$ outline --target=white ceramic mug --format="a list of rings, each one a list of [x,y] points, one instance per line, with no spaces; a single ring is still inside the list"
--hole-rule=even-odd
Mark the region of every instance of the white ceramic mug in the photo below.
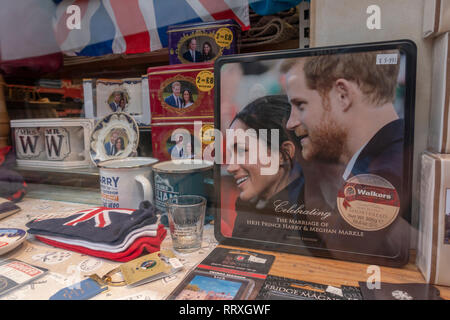
[[[133,157],[129,158],[103,161],[98,164],[100,176],[100,185],[102,201],[104,207],[113,208],[120,208],[137,209],[142,201],[147,200],[154,204],[154,195],[152,181],[152,166],[159,161],[155,158]]]

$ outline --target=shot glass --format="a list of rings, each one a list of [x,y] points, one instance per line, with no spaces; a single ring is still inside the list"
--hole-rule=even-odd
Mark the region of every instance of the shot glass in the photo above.
[[[206,200],[204,197],[195,195],[180,195],[168,199],[166,203],[169,221],[169,227],[174,249],[179,252],[192,252],[201,248],[206,206]]]

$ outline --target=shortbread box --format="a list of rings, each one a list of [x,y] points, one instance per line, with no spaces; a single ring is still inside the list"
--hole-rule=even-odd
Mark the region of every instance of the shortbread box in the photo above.
[[[416,263],[424,276],[426,281],[433,284],[450,286],[450,275],[449,271],[450,261],[450,155],[426,152],[422,154],[421,163],[420,204],[420,217]]]
[[[153,157],[161,161],[183,159],[200,159],[213,161],[214,151],[214,138],[209,129],[214,129],[214,123],[207,120],[195,120],[197,121],[174,122],[165,122],[152,124],[151,135]]]
[[[189,119],[204,118],[210,118],[213,122],[214,114],[214,72],[212,63],[193,63],[189,64],[165,66],[148,68],[148,77],[151,115],[152,123],[172,121],[172,122],[185,121]]]
[[[52,118],[50,119],[41,119],[11,120],[11,126],[13,142],[16,156],[17,165],[22,166],[48,167],[59,168],[75,168],[88,167],[92,166],[89,153],[89,140],[94,127],[94,119],[70,119]]]
[[[423,31],[423,38],[434,37],[438,36],[443,33],[450,31],[450,1],[446,0],[424,0]]]
[[[219,57],[223,55],[227,55],[239,53],[239,49],[241,33],[240,26],[232,19],[225,20],[169,26],[167,32],[168,36],[169,54],[169,60],[170,64],[209,62],[213,62]]]
[[[450,57],[449,53],[450,43],[450,38],[449,33],[446,33],[433,40],[433,72],[430,117],[428,143],[429,150],[438,153],[450,153]]]

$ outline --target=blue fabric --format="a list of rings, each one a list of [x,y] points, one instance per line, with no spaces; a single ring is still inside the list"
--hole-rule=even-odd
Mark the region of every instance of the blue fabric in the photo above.
[[[260,0],[254,1],[249,3],[249,5],[257,14],[262,15],[269,15],[277,13],[281,11],[287,10],[299,4],[302,0]],[[304,0],[309,1],[310,0]]]
[[[168,39],[167,30],[169,26],[179,24],[186,24],[204,22],[195,12],[189,4],[185,1],[181,1],[177,0],[177,2],[171,1],[163,1],[155,1],[154,4],[156,23],[158,26],[158,32],[161,43],[163,47],[168,47]]]
[[[91,20],[90,29],[90,43],[80,51],[79,55],[86,56],[97,56],[109,54],[113,53],[113,41],[116,32],[114,24],[102,2],[100,6],[93,16]]]
[[[97,282],[89,278],[73,285],[62,289],[57,292],[48,299],[51,300],[86,300],[97,295],[102,292],[108,288],[106,286],[102,287]]]
[[[156,208],[148,201],[144,201],[140,203],[139,209],[130,214],[120,212],[120,209],[114,209],[99,207],[81,211],[67,217],[57,218],[51,218],[43,220],[36,219],[32,220],[26,224],[29,233],[33,234],[62,237],[69,239],[76,239],[111,245],[116,245],[122,243],[126,236],[134,230],[157,223]],[[99,219],[105,219],[108,223],[98,225]]]

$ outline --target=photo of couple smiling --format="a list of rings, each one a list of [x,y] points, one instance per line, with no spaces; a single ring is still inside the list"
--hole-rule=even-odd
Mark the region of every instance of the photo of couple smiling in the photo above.
[[[221,166],[221,218],[220,233],[226,238],[246,239],[312,248],[335,250],[333,254],[339,256],[340,252],[375,255],[398,258],[408,240],[408,223],[403,217],[408,199],[404,184],[404,173],[405,137],[410,125],[405,125],[405,115],[414,107],[405,105],[405,56],[396,50],[358,52],[241,62],[227,62],[220,66],[220,128],[222,132],[228,129],[254,130],[257,135],[249,135],[245,143],[236,137],[226,141],[226,151],[248,160],[252,155],[251,146],[265,144],[273,160],[275,156],[280,166],[273,175],[262,175],[260,169],[271,165],[260,161],[229,161]],[[277,141],[272,141],[273,134],[260,135],[261,129],[278,131]],[[270,147],[274,142],[278,145],[277,151]]]

